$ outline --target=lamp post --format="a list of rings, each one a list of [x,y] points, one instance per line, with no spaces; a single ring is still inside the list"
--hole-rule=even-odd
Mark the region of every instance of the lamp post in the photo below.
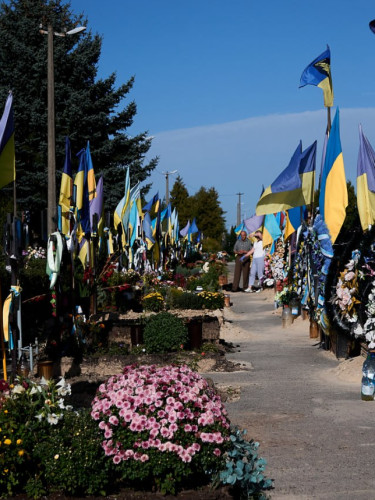
[[[49,235],[56,230],[57,214],[56,183],[56,166],[55,143],[55,116],[54,93],[54,62],[53,39],[54,36],[64,37],[68,35],[76,34],[83,31],[87,28],[82,26],[60,33],[54,32],[52,25],[48,23],[47,30],[44,30],[40,24],[40,33],[48,35],[47,79],[47,99],[48,105],[47,109],[48,121],[48,167],[47,171],[48,175],[47,215],[47,234]]]
[[[165,175],[166,181],[166,197],[165,195],[166,203],[167,207],[169,203],[169,175],[174,174],[178,172],[177,170],[175,170],[168,172],[169,171],[163,172],[161,172]]]

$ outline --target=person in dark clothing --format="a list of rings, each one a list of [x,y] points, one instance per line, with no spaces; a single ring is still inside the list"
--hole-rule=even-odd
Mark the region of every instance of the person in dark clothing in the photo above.
[[[243,286],[243,290],[248,288],[249,277],[250,263],[250,258],[246,258],[242,263],[240,259],[251,250],[252,244],[247,237],[247,231],[241,231],[240,238],[236,242],[233,250],[236,257],[235,264],[234,276],[232,286],[232,292],[236,292],[238,291],[241,274],[242,273]]]

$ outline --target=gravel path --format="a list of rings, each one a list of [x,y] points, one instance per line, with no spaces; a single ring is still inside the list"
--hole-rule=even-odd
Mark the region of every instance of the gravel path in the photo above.
[[[374,432],[375,403],[360,401],[361,367],[364,359],[360,357],[350,360],[339,360],[331,353],[320,349],[317,339],[309,339],[309,322],[298,318],[289,329],[282,328],[281,309],[274,310],[274,290],[267,290],[257,294],[231,293],[232,308],[225,308],[225,322],[222,338],[239,346],[237,352],[228,355],[228,359],[242,364],[246,370],[230,373],[209,373],[217,385],[228,385],[240,390],[240,399],[226,404],[232,422],[248,430],[248,436],[260,442],[260,455],[268,460],[266,475],[274,480],[275,489],[271,493],[271,499],[375,499],[375,437]]]

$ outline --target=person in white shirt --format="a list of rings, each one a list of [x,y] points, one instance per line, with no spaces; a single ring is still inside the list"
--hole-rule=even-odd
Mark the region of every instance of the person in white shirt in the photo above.
[[[251,266],[249,282],[249,287],[244,292],[255,292],[254,288],[253,288],[256,276],[258,276],[258,280],[262,279],[264,272],[264,262],[265,252],[263,248],[262,234],[263,233],[259,230],[254,233],[254,236],[256,239],[251,250],[243,256],[244,259],[253,254],[253,258]]]

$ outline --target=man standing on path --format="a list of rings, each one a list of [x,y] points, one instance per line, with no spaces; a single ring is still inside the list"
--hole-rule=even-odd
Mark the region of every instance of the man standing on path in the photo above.
[[[237,240],[234,246],[234,253],[236,257],[235,264],[234,276],[232,286],[232,292],[237,292],[238,290],[241,274],[242,272],[243,286],[244,291],[248,286],[250,265],[250,261],[249,256],[242,261],[241,262],[241,257],[245,256],[251,249],[252,245],[247,236],[247,231],[241,231],[240,235],[240,239]]]

